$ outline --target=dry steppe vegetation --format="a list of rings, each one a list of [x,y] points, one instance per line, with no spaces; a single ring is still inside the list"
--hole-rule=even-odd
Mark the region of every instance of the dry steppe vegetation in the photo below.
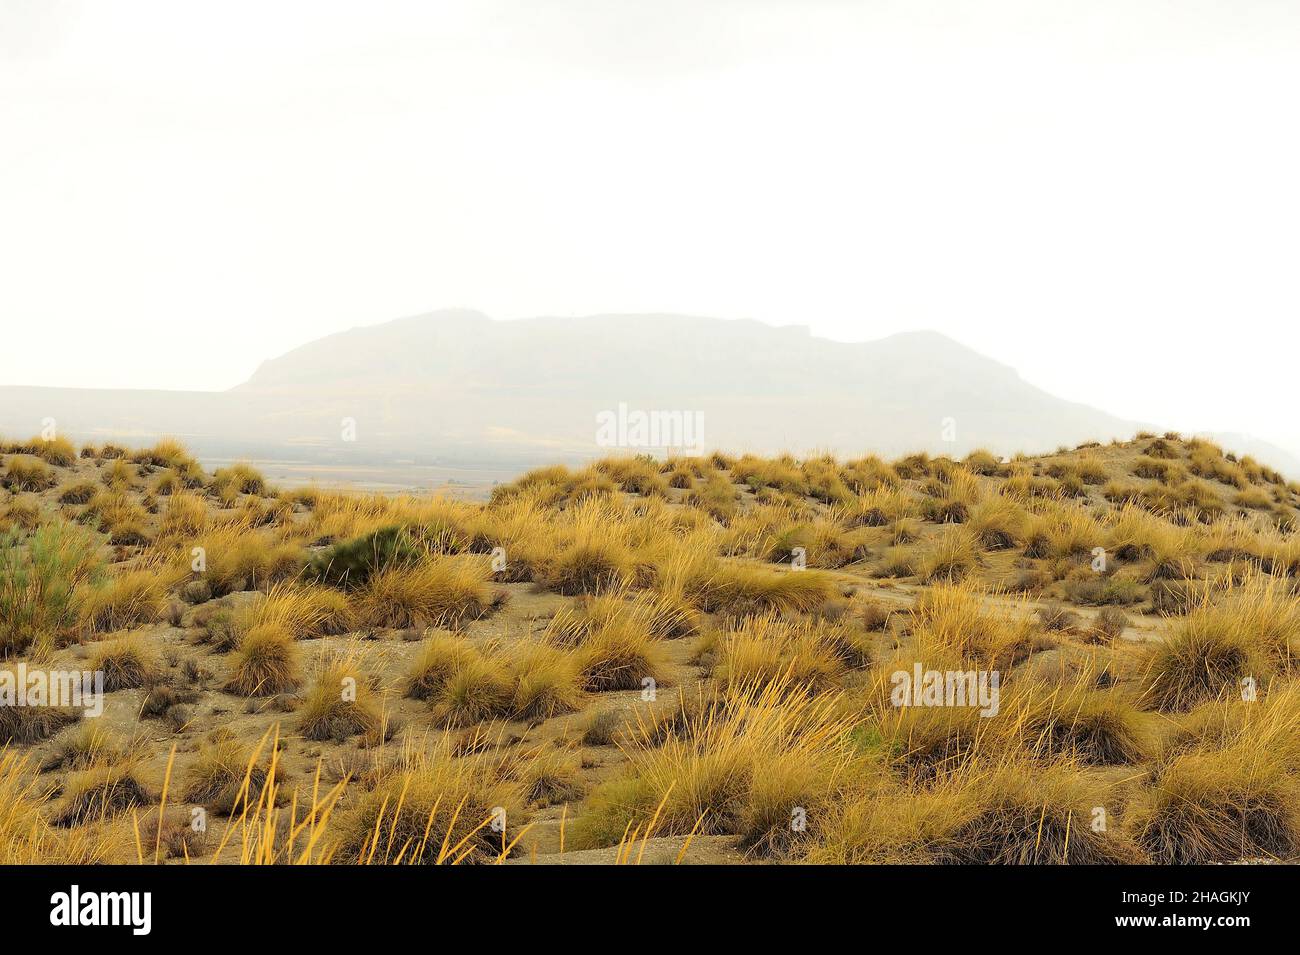
[[[1205,442],[1168,434],[1006,460],[979,451],[958,462],[944,458],[634,457],[532,471],[481,502],[274,489],[248,464],[207,472],[172,440],[141,450],[34,439],[0,446],[0,669],[102,670],[108,692],[102,717],[38,706],[0,708],[0,863],[69,862],[313,863],[594,862],[1067,863],[1293,861],[1300,853],[1300,694],[1294,661],[1300,649],[1300,485]],[[926,669],[999,671],[1000,712],[988,719],[971,707],[893,707],[890,675],[921,662]]]

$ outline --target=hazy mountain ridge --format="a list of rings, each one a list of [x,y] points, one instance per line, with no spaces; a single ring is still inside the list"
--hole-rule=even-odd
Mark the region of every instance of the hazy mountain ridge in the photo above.
[[[203,454],[292,455],[305,460],[338,461],[432,460],[534,463],[543,460],[572,460],[618,450],[596,446],[596,415],[624,405],[633,410],[700,412],[704,421],[704,445],[732,450],[898,454],[918,450],[959,455],[981,446],[1003,454],[1048,451],[1065,444],[1129,437],[1143,425],[1064,400],[1024,381],[1015,370],[934,331],[907,332],[868,342],[843,343],[812,336],[807,328],[677,315],[618,315],[497,321],[472,310],[452,309],[334,333],[263,362],[246,383],[222,393],[0,387],[0,431],[23,435],[39,431],[43,417],[54,417],[66,432],[88,440],[177,434]],[[1279,449],[1236,435],[1227,446],[1257,456],[1287,473],[1300,474],[1300,464]],[[357,441],[342,441],[342,419],[356,420]]]

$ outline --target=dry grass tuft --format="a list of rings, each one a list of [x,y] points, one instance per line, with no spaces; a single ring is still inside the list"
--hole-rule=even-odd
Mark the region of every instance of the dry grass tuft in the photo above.
[[[265,760],[254,760],[253,750],[228,732],[219,730],[214,732],[200,745],[198,753],[186,776],[181,790],[187,802],[204,806],[213,812],[224,815],[234,815],[249,807],[268,782],[269,770]]]
[[[44,461],[30,455],[16,455],[9,460],[4,472],[0,477],[0,486],[15,492],[41,492],[53,487],[58,483],[58,477]]]
[[[282,627],[274,624],[262,624],[251,629],[240,638],[232,654],[232,669],[224,688],[229,692],[241,696],[270,696],[295,690],[300,682],[300,659],[292,634]]]
[[[52,820],[54,825],[62,827],[78,826],[110,818],[133,808],[150,804],[153,798],[138,779],[136,765],[130,760],[119,763],[94,766],[70,775],[65,786],[63,799]]]
[[[486,561],[480,558],[437,557],[426,559],[411,567],[390,567],[374,575],[360,595],[357,608],[360,619],[372,626],[400,628],[435,626],[456,626],[482,616],[491,610],[493,598],[488,589],[490,572]]]
[[[104,672],[104,688],[106,692],[143,687],[157,680],[162,674],[162,663],[155,649],[151,647],[143,635],[136,633],[101,642],[95,645],[90,657],[90,669]]]
[[[352,658],[333,660],[323,669],[305,695],[298,710],[300,732],[306,739],[343,741],[360,733],[371,745],[381,742],[386,738],[386,721],[382,703],[370,680],[362,674]]]
[[[1127,822],[1137,842],[1156,864],[1205,864],[1248,859],[1290,860],[1300,853],[1300,806],[1295,777],[1289,775],[1275,757],[1247,740],[1217,752],[1195,752],[1179,757],[1160,770],[1152,788],[1139,797]]]
[[[587,808],[575,826],[574,843],[579,846],[616,845],[633,828],[675,836],[694,832],[739,834],[742,846],[755,854],[780,856],[792,853],[800,843],[816,834],[817,821],[829,814],[841,786],[852,775],[849,769],[853,756],[845,743],[854,719],[837,715],[834,697],[817,700],[791,693],[778,681],[761,689],[749,688],[733,693],[722,710],[712,709],[691,721],[686,731],[655,746],[646,742],[628,747],[629,767],[626,774],[599,787],[588,797]],[[791,825],[792,814],[801,807],[810,825],[802,830]]]
[[[841,863],[879,862],[982,865],[1119,864],[1141,862],[1141,853],[1120,833],[1093,830],[1094,807],[1116,806],[1116,794],[1111,788],[1080,773],[1069,762],[1037,767],[1016,759],[972,762],[928,791],[910,793],[884,788],[846,802],[807,857],[811,861]]]
[[[368,864],[455,864],[493,861],[505,855],[514,843],[510,833],[519,831],[514,818],[523,801],[520,783],[504,779],[482,758],[454,758],[443,748],[428,755],[408,753],[400,766],[382,776],[370,790],[360,795],[354,808],[339,820],[340,838],[337,853],[341,861]]]
[[[45,813],[46,798],[29,771],[28,761],[16,752],[0,750],[0,865],[94,865],[108,861],[112,847],[110,839],[99,826],[84,826],[74,829],[60,829],[48,822]]]

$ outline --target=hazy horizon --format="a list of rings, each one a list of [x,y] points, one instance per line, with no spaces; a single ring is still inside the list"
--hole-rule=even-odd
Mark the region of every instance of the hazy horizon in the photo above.
[[[261,361],[335,332],[459,304],[505,320],[541,315],[667,312],[808,325],[813,334],[844,342],[931,328],[1018,370],[1027,381],[1070,401],[1188,431],[1237,431],[1300,450],[1300,432],[1287,412],[1290,356],[1300,344],[1300,294],[1288,274],[1298,249],[1300,134],[1282,121],[1300,77],[1300,10],[1262,1],[1222,5],[1133,2],[868,5],[833,2],[469,3],[223,5],[218,11],[158,2],[52,4],[12,0],[0,12],[0,116],[14,144],[0,188],[1,309],[10,346],[0,358],[0,384],[223,391],[247,379]]]

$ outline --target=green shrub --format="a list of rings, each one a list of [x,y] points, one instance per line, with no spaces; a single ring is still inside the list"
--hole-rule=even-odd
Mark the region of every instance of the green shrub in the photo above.
[[[397,526],[388,526],[370,533],[338,543],[314,558],[308,566],[306,573],[308,579],[339,587],[355,588],[365,585],[376,572],[394,567],[412,566],[423,554],[413,542],[407,529]]]
[[[1131,578],[1117,576],[1105,577],[1098,575],[1092,577],[1070,580],[1066,582],[1064,586],[1066,597],[1073,603],[1081,605],[1101,606],[1112,605],[1130,605],[1142,602],[1147,596],[1146,591],[1139,582]]]
[[[96,583],[103,576],[103,562],[99,556],[97,543],[90,533],[60,520],[41,526],[27,542],[18,534],[12,532],[0,538],[0,655],[21,652],[34,643],[46,644],[66,637],[75,629],[78,617],[75,594],[79,585]]]

